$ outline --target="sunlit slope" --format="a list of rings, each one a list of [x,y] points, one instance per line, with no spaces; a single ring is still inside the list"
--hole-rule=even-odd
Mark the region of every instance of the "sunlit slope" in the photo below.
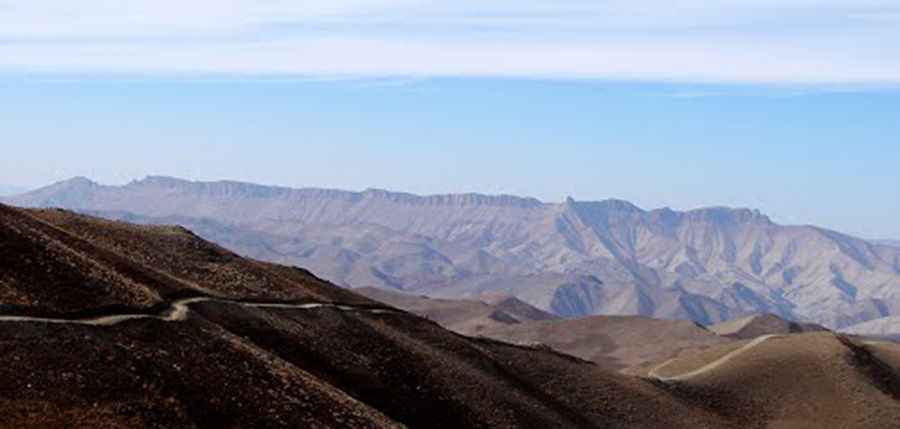
[[[896,354],[893,345],[878,346],[856,341],[828,332],[764,336],[711,348],[702,353],[683,358],[664,361],[651,368],[646,375],[651,378],[700,395],[712,395],[721,400],[723,413],[738,412],[756,416],[771,427],[784,428],[879,428],[896,427],[900,420],[900,381],[898,377]]]

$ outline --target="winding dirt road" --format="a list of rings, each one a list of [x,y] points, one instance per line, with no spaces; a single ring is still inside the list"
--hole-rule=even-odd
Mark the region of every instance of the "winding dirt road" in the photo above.
[[[674,362],[675,358],[666,361],[648,372],[648,377],[657,379],[664,382],[677,381],[684,381],[715,369],[725,364],[736,357],[740,355],[770,339],[782,337],[782,335],[764,335],[757,338],[737,349],[723,356],[718,359],[692,371],[672,376],[663,376],[659,375],[659,371]]]
[[[131,320],[154,319],[169,322],[178,322],[186,320],[192,304],[207,302],[213,302],[256,308],[291,309],[308,310],[322,308],[330,308],[343,311],[365,312],[375,314],[398,313],[398,310],[379,308],[371,308],[329,303],[312,303],[300,304],[278,303],[256,303],[205,297],[196,297],[175,301],[166,311],[159,315],[147,314],[129,314],[111,315],[93,318],[77,319],[49,318],[18,316],[0,316],[0,323],[37,323],[100,326],[111,326]]]

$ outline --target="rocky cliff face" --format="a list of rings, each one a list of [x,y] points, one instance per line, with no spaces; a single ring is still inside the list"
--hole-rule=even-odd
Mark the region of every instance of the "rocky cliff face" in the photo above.
[[[178,223],[247,256],[303,266],[340,285],[410,290],[445,297],[471,297],[499,293],[513,295],[537,307],[569,317],[599,314],[636,314],[661,318],[686,318],[709,324],[751,313],[771,313],[837,328],[900,313],[900,250],[812,226],[779,226],[758,211],[714,207],[683,212],[666,209],[647,211],[624,201],[581,202],[570,199],[560,204],[548,204],[528,198],[471,194],[422,197],[379,190],[358,192],[270,187],[233,182],[198,183],[163,177],[152,177],[120,187],[101,186],[85,179],[73,179],[7,201],[22,206],[56,206],[147,223]]]

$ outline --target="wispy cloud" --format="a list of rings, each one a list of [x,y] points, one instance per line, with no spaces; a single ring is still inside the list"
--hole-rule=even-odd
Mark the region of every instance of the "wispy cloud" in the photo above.
[[[490,2],[464,0],[442,4],[414,0],[320,1],[194,0],[190,1],[156,0],[71,2],[62,0],[0,0],[0,72],[55,74],[80,73],[186,76],[489,76],[616,79],[660,81],[828,84],[900,84],[900,29],[896,2],[872,0],[736,0],[717,5],[698,0],[565,1],[551,2],[501,0]]]

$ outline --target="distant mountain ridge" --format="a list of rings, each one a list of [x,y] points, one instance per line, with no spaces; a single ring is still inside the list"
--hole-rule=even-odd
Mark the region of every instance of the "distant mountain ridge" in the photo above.
[[[470,194],[423,196],[372,189],[361,192],[273,187],[234,182],[194,182],[155,175],[123,186],[104,186],[80,177],[4,201],[28,207],[61,207],[135,222],[180,224],[243,255],[306,267],[324,278],[344,286],[398,289],[447,298],[473,298],[494,294],[511,295],[539,308],[565,317],[615,314],[684,319],[710,324],[753,313],[771,313],[788,319],[810,321],[836,329],[900,313],[900,248],[873,243],[814,226],[779,226],[757,210],[714,207],[681,212],[669,209],[644,210],[622,199],[583,203],[570,198],[562,203],[544,203],[532,198]]]

